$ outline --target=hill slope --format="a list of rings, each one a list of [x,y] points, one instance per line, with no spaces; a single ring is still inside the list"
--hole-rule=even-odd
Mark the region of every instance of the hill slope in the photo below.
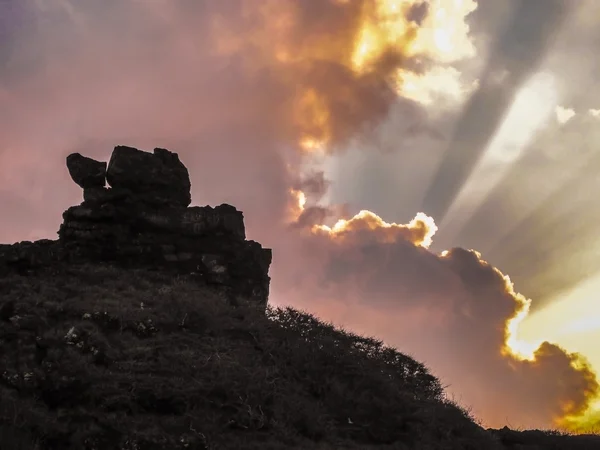
[[[82,449],[388,449],[598,449],[599,437],[564,437],[541,432],[499,431],[507,444],[504,448],[496,437],[475,424],[465,411],[445,400],[438,380],[421,364],[374,339],[362,337],[335,328],[294,309],[267,309],[267,314],[249,303],[231,307],[220,289],[199,283],[197,278],[146,269],[123,270],[109,265],[57,266],[35,272],[35,276],[13,274],[0,279],[0,400],[0,450]]]
[[[390,448],[438,448],[442,442],[450,448],[492,448],[492,440],[457,407],[442,401],[442,388],[421,364],[373,340],[344,333],[295,310],[269,310],[267,315],[251,305],[229,306],[220,292],[186,276],[172,276],[148,270],[122,270],[104,265],[59,267],[37,272],[34,278],[16,275],[1,279],[2,311],[1,442],[23,442],[22,446],[1,448],[173,449],[180,448],[368,448],[372,445],[388,444]]]

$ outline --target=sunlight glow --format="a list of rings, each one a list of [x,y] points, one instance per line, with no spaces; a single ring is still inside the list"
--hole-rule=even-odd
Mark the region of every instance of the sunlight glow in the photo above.
[[[405,98],[411,99],[425,105],[431,105],[438,97],[444,97],[449,98],[455,101],[459,101],[467,97],[476,87],[476,82],[469,86],[465,85],[460,79],[461,75],[459,71],[452,67],[447,67],[437,66],[422,74],[418,74],[400,69],[397,72],[397,88]]]
[[[536,135],[549,121],[556,112],[558,97],[555,78],[548,73],[543,72],[533,75],[517,94],[504,120],[496,132],[484,155],[461,191],[455,199],[441,225],[446,235],[450,238],[456,236],[475,211],[485,200],[490,192],[498,183],[510,168],[522,156],[523,152]]]
[[[569,121],[569,120],[575,116],[575,111],[572,109],[567,108],[559,106],[557,106],[555,110],[556,117],[557,119],[560,124],[564,124]]]
[[[217,37],[216,54],[230,55],[240,52],[248,46],[260,50],[265,63],[289,70],[290,74],[301,72],[309,73],[317,61],[326,61],[348,70],[352,80],[371,79],[387,84],[400,97],[405,97],[422,104],[430,104],[439,98],[452,103],[464,101],[472,90],[471,82],[463,87],[462,73],[451,64],[476,56],[467,18],[478,7],[475,0],[371,0],[359,2],[347,0],[328,0],[339,8],[340,17],[344,17],[345,8],[360,7],[355,20],[341,19],[341,29],[325,29],[299,40],[296,32],[303,19],[301,11],[293,2],[270,0],[258,3],[256,7],[247,4],[249,18],[257,14],[262,25],[261,30],[242,36],[228,22],[226,17],[220,17],[213,22],[213,32]],[[333,112],[337,104],[331,91],[311,83],[309,76],[304,84],[289,76],[299,94],[291,105],[300,148],[309,153],[330,147],[337,134]],[[359,109],[362,105],[356,104],[349,107]],[[414,64],[405,64],[410,59]]]
[[[314,89],[308,87],[297,100],[294,111],[296,123],[302,131],[302,136],[299,143],[302,149],[308,152],[320,149],[326,146],[331,137],[330,122],[330,112],[325,104],[323,97]]]
[[[433,95],[446,95],[455,98],[469,91],[461,86],[460,72],[452,67],[443,65],[475,56],[475,48],[470,38],[466,17],[478,7],[474,0],[431,0],[428,4],[429,11],[420,24],[409,20],[411,8],[418,7],[420,2],[413,0],[375,0],[373,10],[365,10],[364,18],[352,56],[352,66],[355,71],[362,74],[375,70],[379,61],[389,52],[398,52],[409,57],[424,57],[438,64],[420,74],[402,69],[397,69],[391,81],[400,95],[424,104],[431,104]]]
[[[326,225],[314,225],[312,229],[312,233],[325,235],[333,239],[338,239],[342,240],[351,235],[366,230],[370,231],[378,242],[389,243],[397,242],[400,235],[411,242],[416,246],[425,248],[429,248],[432,243],[432,239],[438,229],[433,218],[421,212],[417,213],[415,217],[406,225],[386,222],[376,214],[367,210],[362,210],[350,219],[341,219],[336,222],[334,226],[330,227]]]
[[[506,355],[510,354],[520,360],[535,361],[535,352],[539,347],[543,340],[531,341],[523,339],[520,335],[519,329],[523,321],[528,317],[530,310],[531,300],[525,299],[522,295],[514,293],[515,297],[520,303],[520,309],[514,317],[507,322],[506,327],[506,336],[505,346],[502,353]],[[511,287],[512,285],[508,276],[504,276]]]
[[[533,313],[523,321],[520,331],[524,339],[531,341],[542,338],[554,340],[570,351],[580,352],[589,357],[590,361],[595,367],[600,368],[600,355],[596,350],[596,343],[600,337],[600,314],[590,314],[590,312],[600,312],[598,304],[598,293],[600,289],[600,275],[581,284],[569,292],[565,293],[560,300],[555,301],[544,308]]]
[[[304,211],[307,201],[306,195],[303,191],[291,188],[288,193],[292,196],[294,201],[290,203],[288,214],[288,222],[296,222],[300,217]]]
[[[545,340],[554,342],[570,352],[575,352],[585,356],[590,365],[597,373],[600,368],[600,355],[597,345],[600,340],[600,309],[598,305],[598,292],[600,292],[600,275],[581,284],[569,292],[565,293],[561,299],[548,305],[542,309],[535,311],[527,316],[519,325],[519,333],[521,340],[532,344]],[[570,429],[584,428],[588,426],[588,418],[597,416],[600,411],[600,398],[590,406],[590,407],[582,417],[568,417],[568,424]]]
[[[546,72],[542,72],[532,76],[517,94],[511,106],[505,119],[497,131],[486,152],[490,158],[499,162],[512,163],[520,156],[525,148],[548,121],[555,109],[558,102],[556,80],[553,76]]]

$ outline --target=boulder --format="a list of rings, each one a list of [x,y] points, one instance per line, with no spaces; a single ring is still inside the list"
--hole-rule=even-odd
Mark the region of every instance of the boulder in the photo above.
[[[88,157],[83,156],[78,153],[72,153],[66,157],[66,162],[69,173],[74,182],[84,189],[104,188],[106,182],[106,177],[107,163],[98,161]]]
[[[137,196],[146,203],[153,203],[159,205],[170,205],[174,207],[187,207],[191,202],[191,185],[188,170],[179,159],[178,155],[165,149],[155,148],[153,153],[144,152],[132,147],[124,146],[116,146],[108,164],[106,179],[108,183],[113,189],[126,190]]]

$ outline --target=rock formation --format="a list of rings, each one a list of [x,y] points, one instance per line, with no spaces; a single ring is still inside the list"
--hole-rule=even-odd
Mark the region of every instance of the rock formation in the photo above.
[[[70,264],[102,262],[124,267],[146,267],[188,274],[196,274],[203,282],[222,285],[234,302],[243,297],[266,308],[270,280],[268,272],[271,261],[271,250],[262,248],[257,242],[246,240],[243,214],[234,207],[226,204],[215,207],[191,207],[190,182],[188,171],[176,153],[158,147],[151,153],[124,146],[116,146],[108,164],[74,153],[67,157],[67,168],[72,178],[83,190],[84,201],[79,205],[68,208],[63,214],[63,222],[58,232],[58,241],[45,240],[0,246],[0,272],[15,270],[23,273],[61,263]]]

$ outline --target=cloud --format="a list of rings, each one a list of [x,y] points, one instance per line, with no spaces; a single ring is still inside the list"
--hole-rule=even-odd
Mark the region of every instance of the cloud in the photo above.
[[[331,228],[314,226],[307,229],[294,257],[304,261],[312,276],[305,271],[300,294],[290,282],[288,290],[285,278],[298,275],[281,273],[279,280],[274,280],[282,297],[291,298],[312,311],[317,310],[322,317],[361,329],[381,329],[387,342],[427,362],[456,395],[460,395],[489,426],[503,426],[507,421],[525,427],[543,427],[565,424],[565,417],[582,413],[600,392],[595,375],[582,356],[569,353],[553,343],[542,342],[535,346],[526,345],[518,340],[518,322],[526,316],[531,302],[515,292],[510,279],[488,263],[475,251],[456,248],[437,254],[427,249],[436,227],[429,217],[420,214],[408,225],[388,224],[372,213],[363,212]]]
[[[575,111],[574,110],[570,108],[566,108],[559,105],[555,108],[555,110],[556,118],[559,123],[563,124],[567,122],[575,115]]]
[[[502,354],[507,322],[527,303],[515,294],[505,278],[473,251],[454,249],[443,255],[427,250],[435,229],[428,216],[419,215],[407,225],[387,223],[369,210],[352,217],[346,206],[322,201],[335,181],[318,169],[322,151],[338,154],[348,147],[362,148],[392,110],[407,124],[403,137],[443,140],[427,105],[454,104],[469,91],[457,83],[460,73],[453,63],[474,54],[465,19],[477,5],[472,1],[403,2],[390,0],[276,0],[216,2],[146,0],[66,1],[11,0],[0,3],[0,15],[13,24],[8,39],[0,41],[6,64],[0,65],[0,203],[7,212],[0,223],[0,236],[4,242],[54,236],[63,210],[81,200],[81,190],[70,181],[63,160],[71,151],[106,160],[114,144],[124,144],[146,149],[165,147],[178,152],[191,173],[194,204],[230,202],[244,211],[249,236],[274,249],[272,301],[306,307],[380,337],[430,364],[486,421],[502,425],[508,416],[516,424],[548,425],[553,418],[565,413],[564,402],[570,402],[572,414],[584,407],[596,384],[587,367],[572,368],[575,357],[549,343],[541,347],[533,363]],[[435,90],[431,80],[442,80],[452,87],[451,97]],[[434,14],[431,5],[445,6],[446,14]],[[410,183],[421,181],[416,173]]]

